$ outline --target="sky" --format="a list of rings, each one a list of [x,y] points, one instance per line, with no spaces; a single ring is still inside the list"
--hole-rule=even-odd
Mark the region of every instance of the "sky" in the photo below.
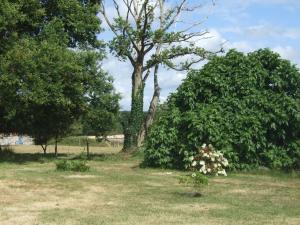
[[[202,1],[204,6],[195,13],[183,16],[180,20],[193,21],[203,21],[199,29],[209,31],[209,38],[201,42],[200,45],[205,48],[211,50],[217,49],[222,45],[227,50],[233,48],[246,53],[261,48],[269,48],[278,53],[284,58],[290,60],[300,68],[300,0],[204,0],[189,0],[197,4]],[[122,110],[130,110],[131,84],[131,80],[132,68],[129,62],[122,62],[113,56],[109,54],[103,62],[103,68],[109,72],[114,78],[114,85],[117,91],[121,94],[122,99],[120,103]],[[174,92],[186,76],[186,72],[177,72],[164,69],[159,70],[159,82],[161,89],[161,102],[165,101],[171,92]],[[147,110],[153,91],[152,79],[149,77],[145,90],[144,102],[145,102],[144,110]],[[99,39],[109,40],[113,35],[107,31],[99,35]],[[203,63],[197,66],[200,69]],[[176,0],[168,0],[170,1],[176,2]],[[216,4],[210,4],[212,1]],[[103,24],[104,28],[108,27]]]

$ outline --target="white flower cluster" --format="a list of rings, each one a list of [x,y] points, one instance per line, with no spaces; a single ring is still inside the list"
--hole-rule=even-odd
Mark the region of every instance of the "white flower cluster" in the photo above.
[[[220,151],[216,151],[212,145],[210,143],[209,145],[203,144],[199,150],[197,155],[189,157],[190,165],[190,169],[194,171],[198,171],[204,174],[210,174],[218,176],[218,175],[222,175],[227,176],[227,174],[224,168],[228,166],[228,161],[223,155]]]

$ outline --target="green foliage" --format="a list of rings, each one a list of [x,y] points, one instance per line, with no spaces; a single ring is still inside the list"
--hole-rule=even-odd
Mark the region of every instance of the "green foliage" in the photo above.
[[[2,0],[0,3],[0,55],[16,43],[15,42],[25,37],[31,36],[40,39],[51,36],[59,43],[65,42],[70,48],[81,48],[94,47],[98,48],[102,45],[97,39],[96,34],[101,31],[100,25],[100,21],[97,15],[100,6],[94,1],[87,0],[87,1],[70,0],[54,1],[40,1],[36,0],[18,1]]]
[[[299,142],[300,132],[300,74],[298,69],[288,61],[281,59],[279,55],[267,49],[263,49],[246,55],[231,49],[225,56],[215,57],[199,71],[191,71],[176,93],[172,94],[152,129],[145,145],[145,162],[150,166],[183,168],[189,157],[195,155],[198,147],[205,143],[210,143],[222,151],[229,161],[230,169],[247,169],[261,165],[267,167],[284,169],[299,168],[300,154]]]
[[[208,185],[208,178],[204,175],[200,173],[202,172],[194,172],[190,174],[188,174],[179,178],[179,183],[193,188],[197,191],[200,192],[203,188],[204,186]]]
[[[81,172],[85,172],[89,171],[90,167],[87,165],[86,161],[80,160],[61,160],[56,162],[56,170],[61,171],[68,171]]]
[[[15,153],[10,147],[4,146],[6,147],[0,146],[0,157],[1,159],[5,159],[14,157]]]
[[[123,150],[133,150],[141,146],[142,143],[155,114],[159,95],[158,74],[158,67],[163,66],[169,69],[182,70],[188,69],[194,64],[210,57],[215,54],[208,51],[201,47],[195,45],[192,40],[196,38],[204,35],[204,33],[196,29],[191,29],[196,27],[183,25],[180,30],[175,32],[172,28],[176,23],[178,18],[186,11],[193,11],[198,8],[193,6],[187,1],[183,1],[181,4],[175,1],[156,1],[143,0],[134,2],[119,1],[113,1],[115,16],[111,19],[110,11],[106,10],[105,1],[101,1],[101,5],[100,12],[112,32],[113,37],[109,42],[109,46],[111,53],[123,61],[127,60],[131,63],[133,72],[130,80],[132,85],[131,110],[127,126],[124,130],[125,137]],[[154,91],[147,117],[143,118],[144,96],[145,86],[150,73],[154,73]],[[123,7],[128,13],[123,15],[120,11]]]
[[[128,150],[135,146],[137,146],[139,132],[143,123],[144,117],[143,107],[144,87],[139,87],[136,94],[132,97],[130,117],[128,122],[128,127],[125,128],[124,133],[125,137],[124,144],[124,149]]]
[[[96,124],[101,124],[101,128],[97,127],[97,131],[103,132],[109,129],[107,124],[111,123],[118,109],[118,103],[119,97],[114,91],[111,78],[99,67],[99,62],[104,56],[103,44],[97,40],[96,34],[100,32],[100,21],[97,15],[100,6],[94,1],[65,0],[61,1],[41,1],[33,0],[16,2],[4,0],[0,2],[0,95],[0,132],[6,132],[25,133],[34,137],[36,144],[45,144],[52,138],[60,138],[68,133],[72,125],[84,115]]]
[[[6,93],[3,97],[8,103],[12,98],[19,104],[11,106],[11,113],[12,119],[19,119],[25,122],[18,124],[17,130],[33,136],[38,144],[44,144],[51,137],[62,134],[67,131],[69,126],[84,110],[84,91],[80,84],[86,80],[83,76],[84,64],[80,58],[70,50],[66,50],[62,47],[53,44],[48,42],[38,43],[30,38],[22,41],[6,54],[6,56],[1,62],[2,73],[0,83],[2,93]],[[7,104],[4,108],[8,109]]]
[[[95,63],[97,62],[93,63],[94,67],[90,72],[92,79],[89,84],[88,95],[87,102],[88,100],[88,106],[86,112],[82,118],[83,128],[83,133],[89,135],[102,136],[107,134],[111,131],[115,130],[118,120],[119,107],[119,103],[120,95],[116,93],[112,84],[112,78],[103,71],[98,69]],[[107,80],[107,82],[103,81]]]

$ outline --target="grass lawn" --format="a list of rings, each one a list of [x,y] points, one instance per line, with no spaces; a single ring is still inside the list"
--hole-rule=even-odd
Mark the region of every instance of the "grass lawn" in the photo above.
[[[192,190],[178,184],[178,176],[184,173],[177,171],[139,168],[140,157],[132,157],[122,154],[115,154],[121,149],[103,148],[92,149],[93,157],[88,163],[91,167],[90,171],[85,173],[67,172],[56,172],[53,155],[43,158],[42,154],[33,154],[42,151],[31,147],[15,149],[18,154],[11,158],[4,158],[0,154],[0,224],[26,225],[41,224],[68,224],[72,225],[83,224],[156,224],[256,224],[300,224],[300,174],[286,174],[275,172],[229,173],[229,177],[217,177],[210,179],[209,186],[204,189],[202,197],[193,197],[189,194]],[[81,149],[64,149],[60,147],[61,157],[72,157],[71,152],[79,153]]]

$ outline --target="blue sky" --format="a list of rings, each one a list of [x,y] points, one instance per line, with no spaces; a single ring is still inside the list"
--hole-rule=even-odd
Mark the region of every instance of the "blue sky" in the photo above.
[[[212,0],[190,0],[195,3],[203,2],[205,6],[196,13],[183,16],[183,19],[197,21],[204,21],[200,28],[210,30],[210,38],[202,42],[201,46],[211,49],[216,48],[223,42],[225,49],[235,48],[240,51],[247,52],[267,47],[279,53],[282,57],[290,60],[300,68],[300,0],[215,0],[215,6],[211,5]],[[120,62],[110,54],[103,63],[103,67],[114,77],[116,90],[122,94],[121,107],[124,111],[130,109],[130,100],[131,90],[130,77],[132,70],[128,62]],[[187,74],[161,69],[159,76],[160,87],[162,88],[161,95],[161,101],[165,100],[169,94],[175,90]],[[153,91],[152,83],[146,84],[145,97],[145,110],[146,110]],[[108,33],[104,33],[99,37],[108,39],[112,36]],[[174,2],[175,0],[168,0]]]

